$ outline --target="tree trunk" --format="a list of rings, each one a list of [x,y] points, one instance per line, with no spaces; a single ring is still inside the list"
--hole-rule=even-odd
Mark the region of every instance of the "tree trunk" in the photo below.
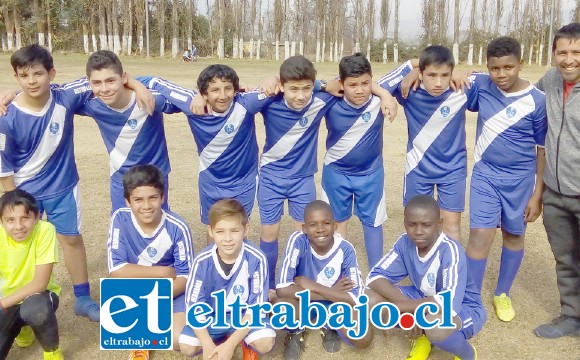
[[[108,50],[107,34],[106,29],[106,10],[104,5],[102,1],[100,1],[99,4],[99,31],[100,49],[103,50]]]
[[[158,16],[159,32],[160,40],[159,55],[160,57],[164,57],[165,47],[165,42],[164,44],[165,36],[165,0],[161,0],[157,2],[158,6]]]
[[[42,0],[34,0],[33,3],[33,14],[36,19],[37,35],[37,37],[39,45],[44,46],[45,44],[44,21],[43,7],[41,6],[40,1]]]
[[[132,54],[132,43],[133,37],[132,39],[133,29],[133,10],[132,12],[133,6],[133,0],[128,0],[128,5],[129,3],[127,14],[129,18],[128,29],[127,34],[128,32],[127,45],[127,54],[130,55]]]
[[[113,25],[113,21],[116,21],[116,19],[113,19],[112,13],[113,11],[113,3],[117,0],[109,0],[106,11],[107,11],[107,29],[108,49],[113,52],[115,47],[114,44]]]
[[[394,43],[398,43],[398,39],[399,21],[399,12],[400,0],[395,0],[395,10],[394,27],[394,31],[393,35]]]
[[[85,53],[87,54],[90,52],[89,49],[89,43],[88,28],[86,23],[84,22],[82,23],[83,37],[83,48]]]
[[[112,14],[112,20],[111,18],[113,29],[113,50],[115,54],[119,54],[121,50],[121,45],[119,29],[119,25],[118,6],[117,0],[112,0],[111,2]]]
[[[178,54],[179,49],[178,45],[179,35],[179,28],[178,7],[179,3],[175,0],[173,0],[172,3],[172,58],[176,58]]]
[[[12,11],[6,3],[2,7],[4,22],[5,22],[7,38],[7,47],[8,51],[12,51],[13,50],[14,42],[13,44],[14,38],[14,25]]]
[[[15,4],[14,9],[14,13],[15,37],[15,45],[16,49],[20,49],[22,46],[22,32],[21,34],[22,26],[22,15],[19,9],[18,8],[18,4]]]

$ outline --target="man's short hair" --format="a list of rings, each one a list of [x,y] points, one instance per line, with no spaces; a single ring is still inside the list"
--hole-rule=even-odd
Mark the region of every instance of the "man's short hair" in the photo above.
[[[342,82],[348,77],[358,77],[365,74],[368,74],[372,77],[371,63],[367,59],[362,53],[358,52],[352,55],[343,57],[340,61],[339,66],[339,76]]]
[[[521,59],[521,44],[514,38],[505,36],[494,39],[490,42],[487,47],[486,54],[487,59],[494,57],[498,58],[506,56],[514,55],[519,62]]]
[[[404,211],[405,213],[414,209],[419,208],[426,209],[433,212],[434,216],[438,219],[440,218],[440,209],[438,204],[436,200],[432,197],[428,195],[416,195],[408,201]]]
[[[580,39],[580,23],[575,22],[564,26],[557,31],[554,37],[552,48],[553,53],[556,49],[556,44],[559,39],[568,39],[572,41]]]

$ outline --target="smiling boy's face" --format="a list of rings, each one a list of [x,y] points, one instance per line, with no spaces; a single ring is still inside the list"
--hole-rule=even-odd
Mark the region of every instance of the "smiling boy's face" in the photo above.
[[[218,253],[224,262],[229,263],[233,263],[243,247],[243,241],[247,236],[249,228],[249,224],[243,225],[240,216],[231,216],[220,220],[212,226],[208,226],[208,232],[213,239],[218,249]]]
[[[229,80],[220,78],[213,78],[209,83],[208,89],[206,94],[202,94],[204,98],[209,104],[215,112],[220,113],[224,113],[231,105],[235,95],[235,88],[233,82]]]
[[[39,219],[37,214],[26,210],[24,205],[17,205],[13,207],[6,207],[1,218],[2,225],[11,239],[17,242],[21,242],[27,239],[32,233],[35,226]]]
[[[14,76],[22,89],[25,95],[32,99],[41,99],[47,96],[50,90],[50,83],[54,78],[56,73],[55,69],[48,70],[41,64],[36,63],[31,66],[18,68]]]
[[[317,253],[322,254],[331,249],[334,243],[334,233],[336,229],[336,223],[333,217],[332,211],[329,209],[318,209],[316,208],[306,212],[302,229],[303,233],[306,234],[312,247]]]

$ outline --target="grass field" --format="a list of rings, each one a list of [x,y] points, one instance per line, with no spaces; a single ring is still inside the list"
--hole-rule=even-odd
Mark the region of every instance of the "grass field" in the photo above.
[[[555,263],[540,219],[528,227],[525,258],[511,293],[517,317],[510,323],[502,323],[495,316],[491,302],[496,283],[501,243],[499,232],[491,253],[482,294],[488,313],[488,320],[483,330],[472,339],[481,359],[580,359],[580,338],[564,338],[556,340],[546,340],[535,337],[531,331],[534,327],[559,315],[559,300],[555,274]],[[109,222],[109,177],[108,156],[97,127],[92,119],[79,117],[75,121],[75,147],[83,205],[83,234],[87,250],[90,279],[94,296],[98,296],[99,279],[107,276],[106,245]],[[192,137],[184,115],[177,114],[166,117],[165,125],[172,167],[170,178],[169,200],[172,210],[183,216],[191,226],[196,254],[205,246],[206,230],[199,222],[199,203],[197,189],[197,169],[198,157]],[[61,346],[68,359],[126,359],[128,352],[107,352],[99,350],[99,325],[73,315],[73,297],[70,280],[64,266],[61,262],[54,268],[63,291],[58,312]],[[404,230],[402,223],[402,182],[406,140],[406,122],[401,108],[395,122],[385,124],[384,153],[389,218],[384,225],[385,252]],[[309,331],[304,359],[405,359],[410,345],[401,331],[393,330],[385,337],[378,335],[369,349],[361,352],[344,346],[340,353],[328,354],[323,351],[317,331]],[[202,60],[192,64],[174,60],[123,58],[123,62],[130,75],[156,75],[186,87],[194,88],[198,73],[214,60]],[[223,62],[235,68],[244,84],[255,85],[267,75],[276,74],[280,63],[271,61],[229,61]],[[55,55],[56,82],[67,82],[84,75],[86,57],[81,55]],[[356,246],[363,275],[368,272],[360,222],[354,217],[349,226],[350,241]],[[0,58],[0,72],[6,75],[0,79],[0,91],[17,87],[7,54],[2,54]],[[37,342],[33,347],[26,349],[13,348],[7,359],[39,359],[42,354]],[[466,126],[470,168],[473,162],[472,153],[475,137],[475,116],[469,113]],[[330,78],[336,76],[338,68],[336,63],[316,64],[320,78]],[[279,333],[275,350],[262,358],[267,359],[283,359],[283,334]],[[280,250],[282,252],[292,228],[290,218],[283,217]],[[522,76],[532,81],[538,80],[547,68],[532,67],[524,69]],[[256,205],[251,221],[250,239],[257,241],[259,237],[259,217]],[[393,64],[373,64],[375,80],[393,68]],[[320,165],[324,154],[326,130],[323,125],[320,132],[318,158]],[[469,220],[467,210],[462,216],[462,233],[464,246],[469,232]],[[186,358],[171,352],[156,352],[151,359],[177,359]],[[259,115],[256,120],[259,146],[264,144],[263,123]],[[430,359],[453,359],[449,354],[434,348]],[[316,176],[317,185],[320,190],[320,171]],[[235,358],[240,358],[242,353],[238,350]]]

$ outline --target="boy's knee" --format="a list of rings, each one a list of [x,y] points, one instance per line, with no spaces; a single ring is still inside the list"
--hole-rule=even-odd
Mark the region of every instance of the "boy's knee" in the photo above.
[[[58,234],[58,238],[61,245],[65,247],[73,248],[82,247],[84,246],[83,240],[81,235],[68,235]]]
[[[275,344],[275,338],[273,337],[270,337],[266,338],[258,339],[248,344],[259,353],[264,354],[270,352],[273,348]]]
[[[20,316],[28,325],[35,326],[39,326],[45,324],[50,318],[54,313],[54,311],[51,300],[43,294],[34,294],[25,299],[20,307]]]
[[[182,354],[186,356],[193,356],[197,354],[201,349],[201,347],[197,346],[188,345],[183,343],[178,343],[179,349]]]

